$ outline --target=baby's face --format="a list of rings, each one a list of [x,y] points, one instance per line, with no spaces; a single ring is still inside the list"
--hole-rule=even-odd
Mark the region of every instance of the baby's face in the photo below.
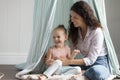
[[[55,46],[60,47],[64,46],[64,44],[66,40],[67,39],[65,34],[64,31],[60,30],[57,30],[57,29],[53,31],[53,41],[55,45]]]

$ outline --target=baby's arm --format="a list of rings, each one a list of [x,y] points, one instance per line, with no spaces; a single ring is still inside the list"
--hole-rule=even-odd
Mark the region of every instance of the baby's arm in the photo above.
[[[52,58],[52,50],[51,46],[48,50],[48,51],[46,55],[46,65],[48,65],[48,66],[52,64],[53,64],[54,60]]]
[[[72,54],[70,48],[68,48],[67,52],[68,50],[68,57],[67,55],[68,59],[74,59],[77,54],[81,52],[77,49],[73,50]]]

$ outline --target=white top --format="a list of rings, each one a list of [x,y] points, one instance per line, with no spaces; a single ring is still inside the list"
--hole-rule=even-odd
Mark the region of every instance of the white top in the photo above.
[[[98,56],[105,56],[107,54],[105,45],[104,41],[104,37],[102,31],[102,29],[100,28],[98,28],[94,30],[92,30],[88,27],[86,35],[84,39],[84,41],[81,35],[80,29],[79,32],[79,36],[78,40],[77,49],[79,49],[82,55],[83,53],[84,57],[83,59],[87,67],[88,66],[94,64],[94,63],[96,60]]]

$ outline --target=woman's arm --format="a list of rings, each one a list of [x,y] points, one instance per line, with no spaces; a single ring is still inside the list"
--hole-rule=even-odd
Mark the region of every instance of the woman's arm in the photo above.
[[[83,59],[72,59],[64,58],[60,58],[62,61],[63,65],[85,65],[85,63]]]
[[[68,63],[70,64],[68,65],[85,65],[84,60],[82,59],[72,59],[71,60],[70,59]]]
[[[91,37],[91,39],[92,37],[90,46],[89,50],[88,55],[84,58],[83,59],[87,67],[88,66],[93,65],[95,61],[96,61],[99,56],[103,56],[106,55],[106,52],[103,51],[104,45],[103,47],[104,43],[104,37],[102,31],[102,29],[100,28],[98,28],[92,32]],[[102,50],[102,54],[101,52]]]

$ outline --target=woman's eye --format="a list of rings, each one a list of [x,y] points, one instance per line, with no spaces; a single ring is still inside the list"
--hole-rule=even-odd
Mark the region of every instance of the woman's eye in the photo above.
[[[75,15],[74,19],[78,19]]]

